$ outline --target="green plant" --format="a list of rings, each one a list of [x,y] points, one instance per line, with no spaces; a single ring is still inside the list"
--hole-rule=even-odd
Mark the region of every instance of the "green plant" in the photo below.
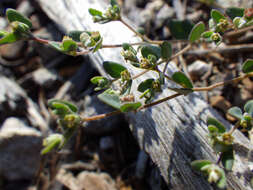
[[[97,97],[102,101],[116,109],[116,111],[90,117],[84,117],[79,114],[76,106],[68,102],[60,100],[50,100],[48,104],[50,109],[58,116],[58,121],[62,130],[63,134],[52,134],[43,141],[44,148],[41,153],[46,154],[53,150],[58,150],[62,148],[82,124],[84,122],[101,119],[106,117],[124,112],[137,111],[156,105],[182,95],[186,95],[196,91],[209,91],[217,87],[240,81],[245,78],[253,76],[253,60],[246,60],[242,67],[242,74],[236,78],[228,81],[222,82],[206,87],[198,88],[194,86],[186,74],[180,71],[174,72],[170,77],[165,72],[169,61],[181,55],[192,47],[194,43],[202,41],[215,43],[217,46],[222,42],[224,33],[227,31],[248,27],[253,24],[252,9],[243,9],[233,8],[226,11],[227,16],[216,10],[211,10],[211,18],[209,21],[209,30],[206,31],[204,22],[200,22],[193,26],[190,33],[186,37],[188,40],[188,45],[178,52],[173,55],[171,42],[165,41],[154,41],[135,30],[125,22],[120,13],[120,8],[115,0],[111,0],[109,8],[104,12],[94,9],[88,9],[94,21],[103,24],[114,21],[118,21],[122,23],[142,39],[142,42],[129,44],[125,43],[117,45],[103,45],[103,36],[97,31],[71,31],[63,38],[61,42],[50,41],[38,38],[31,33],[32,24],[29,19],[12,9],[8,9],[6,13],[12,29],[10,32],[0,31],[0,44],[12,43],[19,40],[33,40],[50,46],[58,51],[71,56],[77,56],[95,52],[103,48],[109,48],[122,47],[121,54],[127,63],[138,69],[144,70],[138,75],[132,76],[125,66],[120,63],[116,63],[111,61],[104,61],[103,67],[110,77],[97,76],[92,78],[91,82],[97,86],[94,90],[105,90]],[[214,150],[219,154],[222,165],[226,170],[231,170],[234,160],[233,139],[232,135],[233,131],[227,132],[222,124],[212,117],[207,120],[210,142]],[[208,181],[217,183],[217,187],[224,188],[226,185],[225,171],[218,165],[220,161],[216,164],[206,161],[196,161],[192,163],[192,167],[208,175]],[[233,108],[228,112],[232,115],[240,119],[240,124],[246,130],[250,130],[252,117],[251,103],[250,102],[244,106],[247,113],[243,115],[239,108]],[[136,90],[140,92],[140,99],[144,99],[144,103],[140,101],[135,101],[135,95],[132,89],[132,81],[142,75],[150,71],[157,72],[157,77],[147,79],[139,84]],[[173,95],[159,100],[155,100],[156,94],[162,93],[164,89],[164,85],[167,80],[173,82],[177,87],[169,87],[169,89],[175,92]],[[163,64],[165,65],[162,72],[158,67]],[[117,83],[117,90],[111,87]],[[183,27],[180,22],[178,27]]]

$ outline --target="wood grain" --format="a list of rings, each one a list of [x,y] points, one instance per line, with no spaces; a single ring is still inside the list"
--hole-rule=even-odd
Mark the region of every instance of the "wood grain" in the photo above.
[[[225,121],[207,104],[199,93],[194,93],[187,96],[182,96],[161,104],[137,113],[131,113],[126,115],[131,124],[131,129],[138,141],[140,147],[148,153],[153,161],[159,168],[164,179],[168,185],[169,189],[187,189],[191,190],[202,189],[208,190],[214,188],[207,183],[205,179],[191,169],[190,162],[197,159],[210,159],[215,161],[217,158],[212,149],[208,144],[206,120],[207,116],[217,117],[221,121],[229,128],[229,124]],[[63,31],[78,30],[99,30],[104,38],[104,44],[116,44],[126,42],[136,42],[137,40],[132,32],[119,22],[114,22],[102,25],[93,23],[92,19],[87,10],[91,7],[103,10],[106,5],[103,0],[36,0],[46,13]],[[230,189],[243,190],[250,190],[249,178],[252,173],[249,168],[249,162],[248,155],[252,148],[252,144],[237,130],[234,134],[238,148],[236,156],[236,162],[233,169],[233,173],[228,173],[228,185]],[[125,64],[120,55],[120,48],[116,49],[103,49],[96,53],[89,55],[93,63],[102,75],[106,75],[101,66],[103,60],[120,62],[126,66],[133,76],[141,72],[141,70],[135,69],[130,64]],[[152,77],[157,77],[154,73],[150,72],[148,74],[137,79],[134,84],[133,90],[139,82],[145,78]],[[173,93],[165,89],[163,93],[158,98],[165,97]],[[169,74],[176,69],[171,62],[167,72]],[[137,93],[136,97],[140,94]]]

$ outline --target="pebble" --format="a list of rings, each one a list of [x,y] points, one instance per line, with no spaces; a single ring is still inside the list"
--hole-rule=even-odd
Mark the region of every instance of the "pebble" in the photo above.
[[[42,143],[42,137],[40,132],[35,129],[28,126],[21,120],[15,117],[11,117],[6,119],[0,129],[0,137],[1,141],[0,148],[0,175],[9,180],[16,180],[25,179],[30,180],[34,177],[39,166],[40,154],[41,147]]]
[[[190,65],[189,64],[188,71],[194,81],[194,79],[199,79],[201,77],[211,69],[211,65],[206,63],[206,62],[199,60],[197,60],[194,62]]]

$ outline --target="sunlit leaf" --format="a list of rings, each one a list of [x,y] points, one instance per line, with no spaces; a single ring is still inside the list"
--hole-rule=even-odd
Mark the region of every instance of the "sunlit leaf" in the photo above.
[[[103,102],[116,109],[120,109],[121,105],[120,99],[118,94],[114,91],[111,89],[109,89],[107,90],[102,93],[98,95],[98,98]]]
[[[183,73],[179,71],[174,73],[173,72],[172,79],[172,80],[185,88],[193,88],[193,86],[191,80]]]
[[[26,17],[20,13],[18,12],[14,9],[8,8],[6,12],[7,17],[9,22],[12,22],[17,21],[25,24],[29,26],[29,28],[32,28],[32,22]]]
[[[243,119],[243,115],[242,110],[238,107],[233,107],[229,109],[228,112],[229,114],[236,118],[240,120]]]
[[[137,110],[138,108],[142,106],[143,105],[139,102],[136,102],[132,103],[126,103],[122,105],[121,104],[120,110],[123,112],[127,112]]]
[[[249,73],[253,71],[253,59],[248,59],[243,63],[242,70],[244,73]]]
[[[221,22],[220,21],[220,19],[227,19],[225,17],[220,11],[213,9],[211,12],[211,16],[213,20],[217,23]]]
[[[210,117],[207,118],[207,123],[208,127],[210,125],[217,127],[219,133],[222,133],[226,132],[226,129],[224,125],[214,118]]]
[[[6,35],[1,38],[0,39],[0,45],[10,43],[16,42],[16,41],[20,40],[21,37],[12,32],[10,33],[4,34]]]
[[[203,22],[200,22],[196,24],[193,28],[189,36],[189,40],[192,44],[193,43],[200,39],[201,35],[205,30],[205,26]]]
[[[102,14],[103,15],[101,11],[91,8],[88,9],[88,10],[91,15],[94,16],[101,16],[102,18]]]
[[[245,105],[244,108],[244,109],[252,118],[253,116],[253,100],[248,101]]]
[[[116,78],[120,78],[121,76],[121,72],[125,70],[126,70],[126,68],[120,64],[113,62],[109,61],[105,61],[104,63],[103,61],[103,67],[105,70],[111,77]]]

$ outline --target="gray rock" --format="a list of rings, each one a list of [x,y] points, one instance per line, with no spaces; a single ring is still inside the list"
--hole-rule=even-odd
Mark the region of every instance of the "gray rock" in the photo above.
[[[47,68],[40,68],[35,71],[26,75],[27,76],[23,77],[21,83],[23,88],[34,86],[38,86],[44,88],[45,90],[49,90],[56,89],[62,84],[62,80],[61,78],[55,71],[46,69]]]
[[[12,117],[5,120],[5,121],[0,129],[0,175],[9,180],[16,180],[27,179],[31,180],[35,175],[38,168],[39,167],[40,153],[42,142],[42,137],[40,132],[24,124],[25,123],[17,118]]]
[[[91,121],[87,123],[83,124],[85,125],[84,130],[85,134],[90,133],[88,134],[92,134],[99,135],[109,133],[118,129],[122,126],[122,122],[124,119],[123,115],[114,115],[116,116],[111,116],[104,119],[99,120],[95,121]],[[87,96],[85,97],[84,106],[84,113],[81,114],[85,116],[86,117],[106,113],[114,111],[115,110],[105,104],[99,100],[98,100],[97,96]]]
[[[253,1],[251,0],[228,0],[230,1],[226,0],[217,0],[217,3],[223,7],[225,8],[232,7],[252,7],[253,5]]]
[[[188,72],[189,72],[191,76],[196,77],[200,77],[204,75],[204,74],[210,70],[211,66],[212,65],[208,64],[207,63],[200,60],[197,60],[191,64],[188,68]]]
[[[166,4],[164,4],[164,5],[158,12],[156,16],[156,18],[155,22],[156,28],[158,28],[162,27],[165,21],[172,17],[173,17],[173,16],[175,12],[172,7],[170,7]]]
[[[42,132],[46,132],[48,129],[47,123],[45,121],[38,111],[38,109],[33,101],[29,98],[28,97],[23,89],[13,81],[5,77],[0,75],[0,114],[0,123],[4,121],[7,117],[14,116],[26,118],[34,127],[38,127]]]

